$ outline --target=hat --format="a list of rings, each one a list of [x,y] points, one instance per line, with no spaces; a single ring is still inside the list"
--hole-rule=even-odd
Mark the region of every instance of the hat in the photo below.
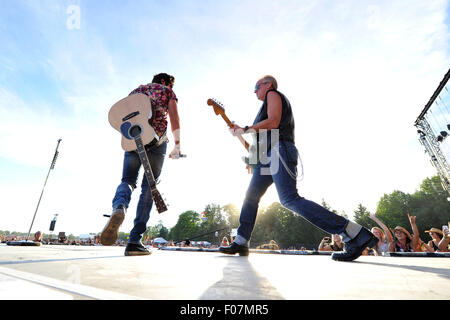
[[[406,234],[411,241],[412,239],[412,237],[410,233],[404,228],[400,226],[396,226],[394,229],[394,231],[398,231],[397,230],[402,232]]]
[[[377,231],[381,232],[382,235],[385,236],[385,234],[383,230],[381,228],[377,227],[374,227],[370,230],[376,229],[374,230],[379,230]]]
[[[438,233],[441,235],[443,235],[443,232],[439,229],[433,227],[429,230],[424,231],[428,233],[429,233],[433,232]]]

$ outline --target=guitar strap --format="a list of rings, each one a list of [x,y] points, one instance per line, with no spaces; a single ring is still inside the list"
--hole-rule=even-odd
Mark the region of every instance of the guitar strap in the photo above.
[[[149,148],[155,146],[159,146],[163,144],[164,142],[168,142],[168,139],[166,133],[164,133],[162,137],[158,137],[156,133],[155,134],[155,139],[154,139],[149,143],[146,146],[145,144],[145,148],[148,152],[149,150]],[[135,150],[136,152],[138,151],[136,150]]]
[[[157,144],[159,147],[162,143],[167,142],[168,142],[167,133],[166,131],[162,136],[163,137],[160,137],[157,143]]]

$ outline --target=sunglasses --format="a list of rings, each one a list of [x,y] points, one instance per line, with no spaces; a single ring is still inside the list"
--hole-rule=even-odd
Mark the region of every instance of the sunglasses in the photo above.
[[[256,86],[255,87],[254,91],[257,92],[255,91],[259,90],[259,89],[263,83],[264,84],[269,83],[267,82],[263,82],[259,84],[254,85]]]

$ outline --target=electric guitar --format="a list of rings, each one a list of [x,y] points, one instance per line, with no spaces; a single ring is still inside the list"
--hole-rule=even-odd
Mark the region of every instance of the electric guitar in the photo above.
[[[250,144],[240,135],[236,136],[242,144],[249,153],[249,157],[243,157],[244,162],[249,166],[249,172],[257,162],[257,144],[255,143]],[[207,104],[213,107],[214,111],[216,115],[220,115],[227,124],[229,128],[233,128],[233,122],[229,119],[225,113],[225,109],[222,103],[221,103],[215,99],[211,98],[207,100]],[[255,136],[253,141],[256,141]]]
[[[148,122],[152,115],[152,110],[150,101],[147,95],[138,93],[129,96],[119,101],[112,106],[108,115],[108,119],[112,127],[121,133],[122,138],[121,142],[122,148],[126,151],[137,151],[144,169],[146,177],[150,187],[153,200],[157,208],[158,214],[168,210],[164,201],[156,187],[156,183],[154,177],[144,146],[151,142],[155,139],[159,139],[154,130]]]

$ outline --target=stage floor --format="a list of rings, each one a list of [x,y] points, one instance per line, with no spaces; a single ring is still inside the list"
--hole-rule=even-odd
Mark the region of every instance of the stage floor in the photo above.
[[[450,300],[450,257],[385,257],[363,256],[353,262],[336,262],[328,255],[295,255],[251,253],[249,257],[228,256],[215,252],[201,252],[173,251],[153,249],[150,256],[124,257],[124,247],[45,245],[39,247],[11,246],[0,244],[0,300],[17,299],[23,300],[34,299],[68,300],[89,299],[125,300],[131,299],[172,300],[321,300],[408,300],[412,299],[431,300]]]

